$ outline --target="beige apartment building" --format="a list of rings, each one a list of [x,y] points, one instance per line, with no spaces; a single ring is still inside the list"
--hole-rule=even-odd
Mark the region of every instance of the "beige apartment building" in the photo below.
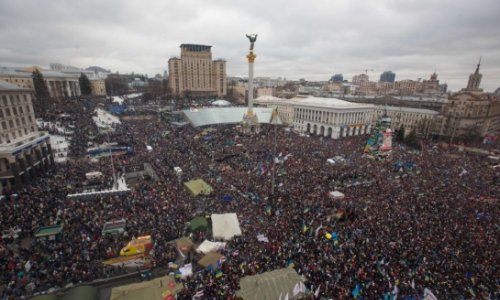
[[[7,68],[3,67],[1,68],[0,69],[0,80],[13,84],[21,88],[26,89],[34,90],[33,80],[32,78],[32,74],[27,72],[20,72],[15,70],[11,68]]]
[[[91,95],[96,96],[106,96],[107,94],[105,84],[105,80],[103,79],[90,79],[91,91]]]
[[[412,80],[403,80],[399,81],[394,82],[394,89],[398,91],[400,95],[413,95],[420,91],[422,86],[422,83],[418,81]]]
[[[168,61],[169,75],[169,86],[174,96],[181,97],[221,97],[226,95],[227,91],[226,61],[221,59],[212,60],[211,46],[194,44],[181,44],[181,58],[172,58]]]
[[[24,183],[30,182],[31,178],[35,177],[48,170],[54,163],[49,136],[46,132],[39,132],[37,128],[35,117],[32,105],[32,91],[4,81],[0,81],[0,188],[0,193],[5,188],[19,187]]]
[[[482,136],[489,135],[500,136],[500,97],[493,94],[483,92],[480,88],[480,84],[482,76],[479,72],[480,64],[478,64],[474,73],[469,76],[468,84],[466,88],[450,96],[447,103],[442,107],[442,112],[437,121],[435,132],[443,136],[456,137]]]
[[[434,72],[430,77],[430,79],[428,80],[423,80],[422,85],[422,89],[421,93],[429,95],[430,94],[438,94],[439,92],[439,81],[437,78],[437,74]]]

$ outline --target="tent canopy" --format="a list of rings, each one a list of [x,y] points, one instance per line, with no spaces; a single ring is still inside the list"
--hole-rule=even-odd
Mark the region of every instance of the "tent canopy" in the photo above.
[[[222,255],[216,252],[210,252],[207,254],[202,258],[198,261],[198,264],[203,267],[206,268],[211,265],[213,269],[216,269],[218,260],[222,257]]]
[[[49,236],[56,235],[62,232],[63,225],[54,225],[50,226],[40,227],[35,231],[34,236],[38,238],[40,237],[44,237]]]
[[[214,101],[213,100],[212,105],[217,106],[227,106],[231,105],[231,103],[225,100],[219,99]]]
[[[193,196],[197,196],[201,194],[204,195],[209,195],[213,190],[211,186],[207,184],[204,180],[200,179],[196,179],[184,183],[184,185]]]
[[[148,281],[141,282],[113,288],[111,294],[110,300],[133,300],[140,299],[163,300],[169,295],[174,295],[182,289],[182,284],[176,284],[175,279],[171,276],[166,276]]]
[[[242,234],[238,219],[236,213],[228,213],[226,214],[211,214],[213,235],[214,239],[230,240],[235,236],[239,236]]]
[[[178,239],[177,240],[176,238],[175,243],[178,249],[184,253],[186,253],[190,251],[193,247],[194,244],[193,243],[191,239],[187,237],[183,237]]]
[[[29,299],[31,300],[57,300],[59,299],[55,294],[52,294],[48,295],[39,295],[32,298]]]
[[[222,242],[212,242],[208,240],[204,240],[198,247],[196,250],[196,252],[206,254],[210,252],[217,251],[224,249],[226,245],[226,243]]]
[[[191,220],[190,224],[190,228],[192,232],[201,231],[206,231],[208,226],[208,223],[205,217],[198,216]]]
[[[329,194],[329,196],[335,199],[341,199],[345,197],[346,196],[342,193],[338,191],[331,191]]]
[[[302,279],[293,268],[287,268],[285,269],[280,269],[252,276],[245,276],[240,281],[240,285],[241,289],[236,292],[236,296],[241,297],[246,300],[274,299],[278,299],[281,297],[285,297],[288,293],[288,299],[297,299],[303,296],[302,292],[293,297],[293,289]]]
[[[98,288],[91,286],[87,286],[83,286],[75,287],[75,288],[68,290],[62,298],[62,300],[98,300],[99,298]]]

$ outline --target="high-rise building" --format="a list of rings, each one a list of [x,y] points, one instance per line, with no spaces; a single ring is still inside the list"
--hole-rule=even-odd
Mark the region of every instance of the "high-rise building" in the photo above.
[[[395,81],[396,74],[391,71],[384,71],[380,76],[380,82],[389,82],[394,83]]]
[[[211,46],[192,44],[181,44],[181,58],[172,58],[168,60],[169,86],[174,96],[183,97],[220,97],[226,95],[227,88],[226,67],[226,61],[221,59],[212,60]]]
[[[343,82],[343,74],[335,74],[335,75],[331,77],[330,81],[335,83],[339,83]]]
[[[28,183],[33,178],[52,167],[54,163],[49,136],[46,132],[39,132],[37,127],[34,113],[32,105],[32,90],[26,89],[0,80],[0,188],[0,193],[6,188],[18,188],[24,183]]]

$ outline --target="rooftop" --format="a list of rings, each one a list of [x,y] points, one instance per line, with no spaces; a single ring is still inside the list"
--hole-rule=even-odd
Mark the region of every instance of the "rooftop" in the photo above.
[[[434,114],[437,115],[438,113],[437,111],[426,109],[416,108],[408,107],[388,106],[378,106],[378,110],[383,110],[387,109],[387,111],[397,111],[401,112],[418,113]]]
[[[204,51],[210,51],[210,50],[212,46],[208,45],[194,44],[181,44],[180,47],[181,48],[191,51],[201,52]]]
[[[254,100],[257,102],[263,102],[274,101],[278,102],[282,101],[286,101],[288,99],[285,99],[269,95],[261,95]]]
[[[1,67],[0,70],[0,76],[7,76],[18,77],[31,78],[32,76],[32,72],[34,72],[29,70],[34,69],[35,68],[26,68],[26,69],[6,67]],[[38,68],[43,75],[44,77],[55,78],[53,77],[62,78],[67,78],[69,77],[76,78],[76,74],[66,74],[62,72],[53,70],[49,70]]]
[[[16,68],[4,67],[0,67],[0,76],[6,76],[21,77],[30,78],[32,77],[32,73],[21,70]]]
[[[362,104],[350,102],[342,100],[335,98],[330,98],[316,97],[311,96],[307,97],[297,97],[290,99],[295,102],[295,105],[308,106],[328,108],[346,109],[365,108],[374,108],[374,106],[370,104]]]
[[[243,116],[247,111],[247,106],[242,106],[240,107],[230,107],[208,108],[190,109],[182,111],[191,124],[195,127],[220,124],[230,124],[241,123]],[[259,123],[270,123],[273,109],[271,108],[266,108],[254,107],[253,110],[257,115]]]
[[[23,91],[28,90],[23,88],[22,88],[16,85],[0,80],[0,91]]]

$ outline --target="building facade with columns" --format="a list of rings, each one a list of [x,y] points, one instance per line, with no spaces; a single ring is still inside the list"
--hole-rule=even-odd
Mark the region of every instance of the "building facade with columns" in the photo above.
[[[369,104],[362,104],[349,102],[333,98],[301,97],[292,98],[294,111],[293,126],[296,131],[337,139],[348,136],[356,136],[365,134],[369,134],[372,128],[372,115],[376,106]]]
[[[19,188],[22,184],[29,183],[32,178],[41,174],[54,166],[54,162],[51,148],[49,135],[45,132],[39,132],[37,127],[34,113],[32,105],[32,91],[0,80],[0,193],[5,188]]]
[[[374,123],[385,115],[391,118],[391,126],[394,131],[403,127],[406,135],[413,130],[415,133],[427,135],[432,131],[434,122],[439,113],[433,110],[416,108],[377,105],[373,115],[372,123]]]
[[[78,97],[81,93],[78,78],[71,74],[66,74],[59,71],[48,70],[37,67],[23,68],[8,68],[2,67],[0,70],[0,80],[17,85],[17,87],[31,89],[34,93],[34,86],[32,77],[32,73],[36,68],[42,73],[49,92],[49,96],[53,98]]]
[[[50,97],[54,98],[58,98],[77,97],[81,95],[81,92],[78,77],[74,77],[71,75],[66,74],[59,71],[41,71],[42,74],[47,85]]]

